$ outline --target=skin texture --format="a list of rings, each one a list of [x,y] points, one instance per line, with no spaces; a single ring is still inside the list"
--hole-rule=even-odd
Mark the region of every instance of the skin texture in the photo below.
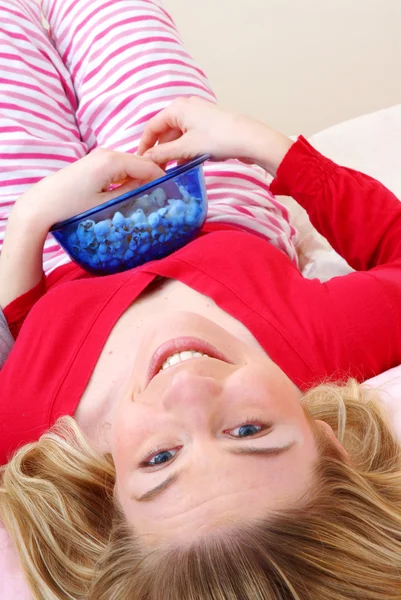
[[[147,545],[159,544],[164,541],[181,543],[237,520],[253,518],[298,504],[307,496],[312,484],[313,468],[317,455],[313,429],[301,406],[299,390],[263,351],[246,343],[204,316],[183,312],[178,312],[166,321],[161,317],[143,334],[129,384],[114,408],[109,440],[117,472],[117,496],[128,519]],[[183,336],[194,336],[211,344],[224,354],[229,362],[211,358],[193,358],[158,373],[148,384],[146,376],[153,352],[164,342]],[[178,472],[176,480],[152,498],[140,500],[142,496]],[[247,447],[254,450],[281,448],[291,446],[281,453],[259,454],[235,454]],[[155,456],[166,461],[154,466],[144,466],[143,461],[155,460]],[[251,427],[240,429],[248,423]]]

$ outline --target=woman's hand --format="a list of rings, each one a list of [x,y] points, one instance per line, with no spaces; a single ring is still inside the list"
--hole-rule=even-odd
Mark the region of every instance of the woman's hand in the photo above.
[[[61,170],[43,179],[22,196],[18,200],[12,212],[20,219],[29,219],[35,227],[47,233],[51,226],[58,222],[62,221],[110,200],[164,175],[164,171],[149,158],[135,156],[131,154],[112,151],[100,148],[80,160]],[[124,183],[110,192],[110,186],[120,182]]]
[[[139,148],[138,153],[149,157],[155,162],[163,166],[173,160],[184,162],[203,154],[210,154],[214,160],[225,160],[234,157],[248,163],[257,163],[275,176],[278,166],[293,143],[289,138],[250,118],[226,111],[212,103],[195,97],[189,99],[179,98],[147,123]]]
[[[82,159],[42,180],[18,199],[10,214],[0,260],[0,307],[4,308],[15,299],[39,284],[43,275],[42,268],[42,253],[47,234],[52,225],[116,197],[163,175],[164,171],[149,159],[103,149],[99,149]],[[109,189],[112,183],[124,182],[121,186],[111,191]]]

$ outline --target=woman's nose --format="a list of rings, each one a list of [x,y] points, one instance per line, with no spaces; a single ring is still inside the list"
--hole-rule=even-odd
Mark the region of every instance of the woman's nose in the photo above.
[[[173,377],[169,385],[164,391],[161,399],[164,408],[168,411],[191,412],[193,415],[198,414],[204,414],[206,408],[216,405],[217,400],[223,391],[223,382],[210,376],[206,376],[186,370],[182,370]]]

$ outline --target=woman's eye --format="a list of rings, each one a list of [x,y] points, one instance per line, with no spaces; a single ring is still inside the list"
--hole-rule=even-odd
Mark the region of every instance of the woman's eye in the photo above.
[[[178,454],[179,448],[174,449],[161,451],[154,453],[152,457],[141,462],[140,467],[153,467],[161,465],[170,461]]]
[[[249,424],[244,424],[228,432],[231,436],[236,437],[249,437],[261,432],[265,428],[261,425]]]

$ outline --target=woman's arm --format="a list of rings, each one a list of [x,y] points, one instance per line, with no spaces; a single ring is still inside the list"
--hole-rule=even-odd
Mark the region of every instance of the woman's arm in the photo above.
[[[401,202],[381,183],[364,174],[340,166],[323,156],[308,143],[303,137],[289,151],[278,168],[277,177],[270,186],[273,193],[291,196],[306,209],[313,225],[347,261],[355,270],[369,270],[377,266],[387,264],[401,258]]]
[[[41,226],[40,220],[26,211],[21,209],[21,205],[17,203],[14,207],[10,215],[0,260],[0,308],[3,309],[15,299],[38,285],[43,278],[42,261],[42,253],[48,231],[47,227]]]
[[[0,258],[0,307],[3,309],[14,300],[26,293],[39,284],[43,278],[42,263],[42,251],[47,234],[52,225],[112,199],[141,185],[164,175],[164,171],[150,160],[123,153],[99,149],[82,159],[44,179],[34,186],[16,202],[9,219],[3,248]],[[110,192],[110,185],[117,181],[128,181]]]
[[[294,142],[286,136],[253,119],[227,111],[207,101],[195,97],[189,99],[181,98],[176,100],[150,120],[146,126],[137,153],[147,156],[157,163],[164,166],[170,161],[176,160],[184,162],[203,154],[210,154],[214,160],[224,160],[235,158],[247,163],[258,164],[274,176],[284,157]]]
[[[295,143],[285,136],[254,120],[231,113],[199,99],[179,99],[155,116],[147,125],[138,151],[150,156],[157,163],[164,164],[170,160],[186,160],[202,153],[209,153],[216,159],[238,158],[244,161],[257,163],[276,178],[270,187],[274,193],[293,196],[308,212],[312,222],[355,270],[366,270],[401,258],[401,203],[382,184],[363,174],[338,166],[315,150],[302,138]]]

